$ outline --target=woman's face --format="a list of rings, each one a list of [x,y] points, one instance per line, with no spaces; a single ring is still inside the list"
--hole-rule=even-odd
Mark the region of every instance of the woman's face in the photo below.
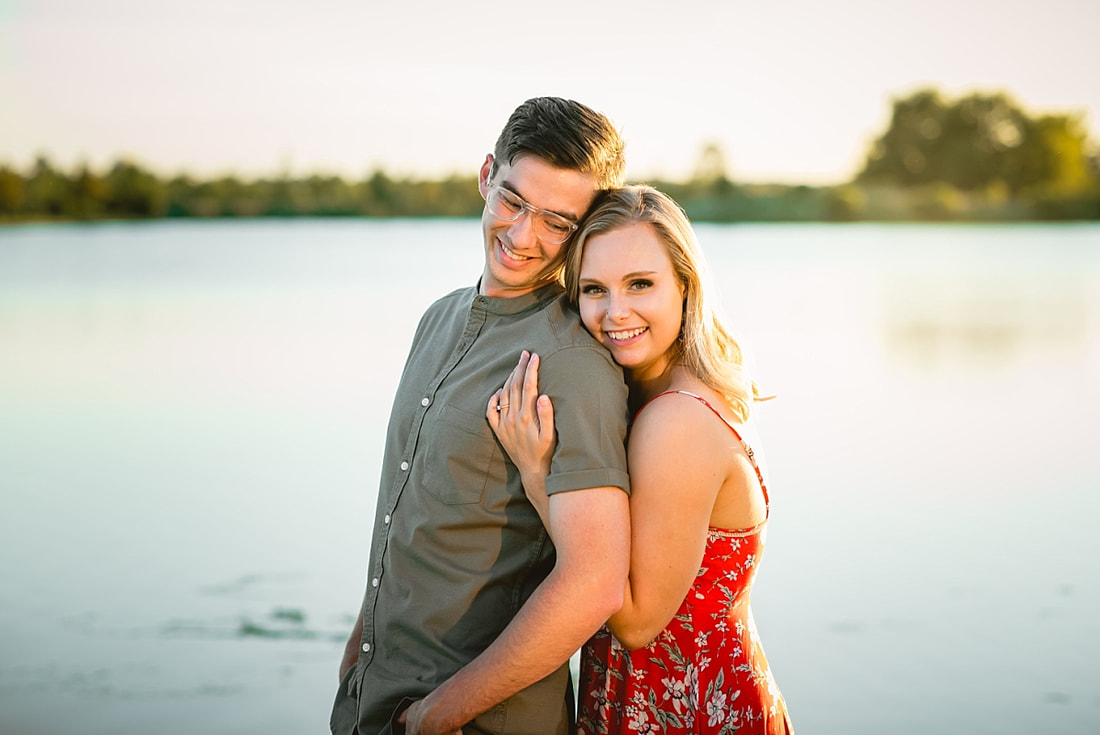
[[[636,223],[623,228],[591,237],[586,243],[582,257],[579,281],[579,310],[585,327],[637,381],[657,376],[666,369],[681,326],[683,303],[683,288],[674,273],[666,247],[649,223]]]

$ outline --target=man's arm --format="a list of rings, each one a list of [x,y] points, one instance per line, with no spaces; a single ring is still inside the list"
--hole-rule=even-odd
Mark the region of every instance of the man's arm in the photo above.
[[[557,493],[550,498],[550,530],[558,556],[553,570],[493,644],[424,699],[415,703],[405,714],[408,735],[430,735],[453,732],[493,706],[555,671],[621,606],[629,561],[629,515],[627,494],[618,487],[603,487]]]

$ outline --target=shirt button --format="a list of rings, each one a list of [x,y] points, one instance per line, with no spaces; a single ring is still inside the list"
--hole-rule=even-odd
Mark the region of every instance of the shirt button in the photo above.
[[[426,397],[424,397],[421,402],[421,405],[427,407],[430,403],[430,398]]]
[[[388,514],[384,516],[384,524],[388,525],[390,522],[391,518],[392,517]]]
[[[369,652],[371,647],[369,643],[363,643],[362,648],[363,652]]]
[[[408,470],[409,466],[408,462],[406,461],[402,461],[400,468],[403,472],[404,471]]]
[[[371,580],[372,587],[378,587],[379,583],[379,578],[376,577]]]

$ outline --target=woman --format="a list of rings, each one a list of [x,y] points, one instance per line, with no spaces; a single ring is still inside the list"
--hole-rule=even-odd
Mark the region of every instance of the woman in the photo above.
[[[758,445],[750,414],[756,387],[743,371],[740,347],[717,319],[702,282],[703,259],[688,220],[672,199],[647,186],[614,190],[587,219],[565,266],[566,288],[586,327],[624,368],[635,418],[628,438],[632,533],[631,566],[623,608],[588,642],[582,651],[579,732],[791,733],[789,717],[758,640],[749,605],[750,587],[763,546],[769,503],[759,458],[743,437]],[[548,398],[537,394],[538,356],[524,354],[505,386],[492,397],[487,412],[489,422],[522,474],[527,494],[546,520],[549,502],[543,487],[554,445],[553,408]]]

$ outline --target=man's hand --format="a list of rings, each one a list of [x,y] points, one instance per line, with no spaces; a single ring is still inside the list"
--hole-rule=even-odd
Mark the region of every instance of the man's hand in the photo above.
[[[426,701],[422,699],[415,702],[407,709],[398,716],[398,722],[404,724],[406,735],[462,735],[461,729],[447,730],[432,727],[428,721],[428,713]]]

